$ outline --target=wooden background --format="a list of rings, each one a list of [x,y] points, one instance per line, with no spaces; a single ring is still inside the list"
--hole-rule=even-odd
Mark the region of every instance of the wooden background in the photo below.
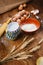
[[[22,41],[24,37],[24,36],[29,35],[29,40],[32,36],[33,37],[36,39],[29,45],[28,46],[26,49],[29,49],[37,45],[39,40],[42,38],[43,38],[43,23],[42,21],[41,28],[39,30],[34,33],[30,35],[30,34],[21,33],[19,36],[20,37],[15,40],[16,41],[12,41],[8,40],[5,36],[5,33],[0,39],[0,59],[1,59],[7,55],[10,51],[11,48],[15,45],[15,47],[19,46]],[[41,48],[37,51],[31,54],[35,55],[31,58],[27,58],[29,59],[16,61],[15,60],[9,61],[5,63],[1,64],[4,65],[36,65],[36,61],[38,57],[43,56],[43,42],[41,45]],[[36,0],[35,2],[31,2],[27,4],[27,8],[24,9],[30,11],[33,9],[39,8],[38,9],[40,10],[40,14],[39,15],[42,20],[43,20],[43,6],[39,4],[36,3]],[[0,16],[0,23],[4,23],[8,18],[10,15],[10,17],[17,13],[18,11],[17,7],[16,9],[14,9],[1,15]],[[15,44],[15,43],[16,43],[17,44]]]
[[[1,0],[0,3],[0,14],[1,14],[12,9],[16,7],[20,4],[31,0]]]

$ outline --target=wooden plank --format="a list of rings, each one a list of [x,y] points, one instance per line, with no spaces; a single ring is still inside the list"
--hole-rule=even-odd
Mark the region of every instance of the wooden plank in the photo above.
[[[16,7],[20,4],[30,1],[31,0],[1,0],[0,3],[0,14],[1,14],[12,9]]]

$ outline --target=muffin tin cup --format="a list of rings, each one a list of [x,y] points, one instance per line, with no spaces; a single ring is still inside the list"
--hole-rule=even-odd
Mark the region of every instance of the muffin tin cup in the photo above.
[[[21,31],[20,27],[17,28],[17,29],[13,31],[9,31],[7,28],[6,33],[6,37],[11,40],[15,40],[20,33]],[[13,23],[12,21],[11,25]],[[10,24],[9,23],[9,25],[10,25]],[[9,27],[8,26],[8,28],[9,28]]]

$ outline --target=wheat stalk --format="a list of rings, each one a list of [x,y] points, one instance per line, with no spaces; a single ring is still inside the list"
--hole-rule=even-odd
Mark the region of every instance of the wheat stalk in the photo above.
[[[20,49],[24,49],[29,43],[30,45],[30,41],[31,43],[34,39],[35,38],[31,38],[31,39],[27,41],[23,44],[21,45]]]
[[[19,54],[18,52],[22,49],[24,49],[28,44],[34,40],[34,38],[31,38],[27,43],[27,41],[22,44],[19,49],[18,49],[14,52],[10,55],[12,56],[10,56],[6,59],[10,59],[14,57],[17,57],[16,53],[17,55],[17,52],[19,57],[21,55],[25,52]],[[22,48],[22,46],[23,46],[23,47]]]
[[[29,53],[37,51],[39,48],[40,50],[40,45],[38,46],[36,46],[29,51],[27,51],[27,50],[19,53],[15,55],[15,57],[23,55]],[[42,41],[43,40],[38,41],[41,43]],[[39,44],[39,43],[38,42],[38,44]],[[13,55],[13,57],[14,57],[14,56]]]
[[[28,41],[28,43],[26,42],[26,46],[24,42],[20,47],[20,48],[16,50],[15,52],[13,52],[11,55],[12,55],[20,51],[22,49],[27,46],[27,44],[28,44],[35,39],[34,38],[32,38]],[[10,56],[10,53],[5,57],[1,61],[1,62],[5,61],[7,58],[12,57]],[[24,46],[22,47],[22,46]],[[24,45],[25,45],[25,46]],[[15,55],[14,56],[15,56]]]
[[[27,50],[19,53],[15,55],[15,57],[22,56],[22,55],[31,53],[36,51],[41,48],[39,47],[41,46],[37,46],[28,51]]]
[[[41,39],[38,44],[40,45],[43,41],[43,39]]]
[[[10,60],[10,61],[13,60],[21,60],[26,59],[30,57],[33,57],[33,55],[24,55],[20,56],[16,58],[14,57],[10,59],[7,59],[5,61],[1,62],[0,63],[8,62]]]
[[[29,49],[29,53],[37,51],[40,47],[41,46],[37,46],[35,47],[30,50]]]
[[[20,56],[24,54],[25,54],[37,51],[37,50],[41,48],[40,47],[39,43],[40,45],[43,41],[43,39],[41,39],[38,43],[39,46],[36,46],[29,51],[27,51],[27,50],[19,53],[15,55],[15,57]]]
[[[18,55],[16,55],[10,58],[5,60],[6,61],[7,60],[8,61],[9,59],[13,59],[16,60],[14,59],[18,60],[23,59],[27,59],[28,57],[32,57],[34,55],[26,55],[29,53],[31,53],[37,51],[40,47],[41,46],[37,46],[33,48],[30,50],[30,51],[18,53]],[[15,57],[20,56],[17,58]],[[26,54],[25,54],[25,53],[26,53]]]
[[[0,61],[1,62],[5,61],[6,59],[10,57],[11,53],[14,51],[15,47],[15,45],[11,50],[9,54]],[[25,36],[22,42],[22,43],[25,42],[25,41],[28,37],[29,36]]]
[[[26,59],[29,57],[32,57],[34,55],[22,55],[21,57],[17,58],[17,60]]]
[[[21,45],[19,50],[18,51],[19,52],[16,51],[14,52],[17,52],[16,54],[14,53],[14,55],[12,55],[4,60],[8,60],[7,61],[10,59],[12,59],[16,60],[14,59],[18,60],[23,59],[27,59],[28,57],[32,57],[34,55],[27,55],[27,54],[37,51],[39,49],[40,49],[41,46],[40,45],[36,46],[28,51],[27,50],[19,53],[20,50],[25,48],[28,44],[34,40],[34,38],[29,39],[31,40],[25,42]],[[43,39],[41,39],[38,44],[41,44],[43,41]],[[25,37],[24,41],[26,39]]]
[[[12,56],[16,54],[21,50],[25,48],[29,43],[30,45],[30,41],[31,42],[35,39],[33,37],[29,40],[24,42],[16,51],[11,54]]]
[[[37,50],[41,48],[40,47],[39,43],[40,45],[43,41],[43,39],[41,39],[38,43],[39,46],[36,46],[29,51],[26,50],[26,51],[21,52],[17,54],[16,55],[16,56],[20,56],[27,53],[28,51],[29,53],[37,51]]]
[[[24,42],[16,51],[11,54],[11,55],[15,54],[26,47],[29,43],[30,45],[30,41],[31,42],[35,39],[33,37],[29,40]]]

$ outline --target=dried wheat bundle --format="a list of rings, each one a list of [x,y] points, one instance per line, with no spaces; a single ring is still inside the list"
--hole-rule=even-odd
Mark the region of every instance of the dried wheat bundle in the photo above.
[[[15,55],[15,57],[20,56],[24,54],[25,54],[37,51],[39,48],[40,50],[40,45],[37,45],[39,46],[36,46],[30,50],[28,52],[27,50],[19,53]],[[43,41],[43,39],[42,39],[37,43],[39,44],[40,43],[41,44]]]
[[[38,46],[36,46],[28,51],[27,50],[19,53],[14,56],[14,55],[9,58],[15,57],[18,57],[24,55],[25,54],[29,54],[38,50],[39,48],[40,50],[40,45]]]
[[[30,41],[31,42],[36,38],[32,37],[30,40],[26,41],[15,51],[10,55],[12,55],[17,53],[21,50],[25,48],[29,43],[30,45]]]
[[[12,53],[10,57],[7,58],[11,58],[16,56],[16,53],[17,55],[19,51],[23,49],[29,44],[31,43],[29,42],[31,42],[35,39],[33,37],[29,40],[24,42],[17,50]]]
[[[10,57],[11,53],[14,51],[15,53],[14,48],[15,50],[15,45],[11,50],[9,54],[0,61],[1,62],[5,61],[6,59]],[[29,36],[25,36],[22,42],[23,44],[25,42],[28,37]]]
[[[11,50],[11,54],[8,55],[4,58],[0,62],[3,62],[7,60],[7,61],[11,59],[14,59],[15,60],[27,59],[28,57],[33,57],[33,55],[30,55],[30,53],[37,51],[37,50],[39,50],[41,46],[40,45],[43,42],[43,39],[42,39],[38,42],[38,45],[30,49],[30,50],[26,50],[22,52],[18,52],[25,48],[28,44],[30,44],[30,42],[32,42],[35,39],[33,36],[30,40],[26,40],[28,36],[26,36],[23,40],[24,43],[17,50],[13,51],[14,49]],[[26,40],[26,41],[25,40]],[[25,42],[24,41],[25,41]]]

